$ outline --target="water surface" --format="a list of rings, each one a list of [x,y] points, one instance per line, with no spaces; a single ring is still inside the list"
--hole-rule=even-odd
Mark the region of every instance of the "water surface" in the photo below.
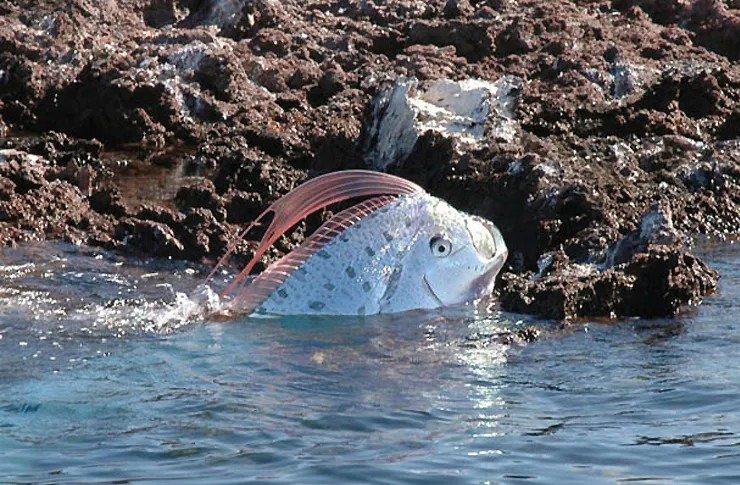
[[[697,309],[677,319],[577,324],[564,329],[557,322],[535,321],[518,315],[468,308],[440,314],[364,319],[288,318],[271,320],[209,321],[205,293],[190,296],[202,280],[205,269],[175,262],[143,261],[74,246],[45,244],[0,252],[0,481],[79,482],[83,481],[142,480],[236,483],[263,481],[314,483],[379,482],[574,482],[661,481],[738,483],[740,479],[740,250],[731,245],[703,249],[703,255],[723,274],[719,292]],[[501,335],[533,323],[543,329],[543,338],[531,344],[508,343]]]

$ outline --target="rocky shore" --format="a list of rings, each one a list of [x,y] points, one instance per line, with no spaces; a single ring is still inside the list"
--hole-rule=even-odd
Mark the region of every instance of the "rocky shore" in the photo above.
[[[298,183],[320,173],[349,168],[375,168],[408,177],[459,208],[495,220],[511,249],[498,292],[504,309],[555,318],[673,315],[715,290],[718,274],[690,252],[691,235],[721,236],[740,232],[740,4],[734,0],[573,0],[560,2],[499,0],[380,1],[170,0],[50,1],[11,0],[0,4],[0,245],[49,238],[156,256],[208,261],[218,259],[237,230]],[[271,259],[292,247],[322,221],[318,215],[276,246]],[[250,242],[239,248],[236,263],[250,256]],[[161,184],[144,189],[158,176]]]

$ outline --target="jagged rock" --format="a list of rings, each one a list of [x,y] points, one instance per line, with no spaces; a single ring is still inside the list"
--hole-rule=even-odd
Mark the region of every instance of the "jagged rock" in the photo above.
[[[373,102],[371,116],[364,138],[365,161],[368,165],[379,170],[385,170],[403,163],[413,151],[419,137],[429,131],[436,132],[472,147],[483,139],[488,130],[495,137],[511,140],[516,133],[516,124],[513,118],[518,94],[521,89],[521,80],[506,75],[494,83],[473,79],[462,81],[441,80],[428,83],[420,83],[414,79],[401,79],[390,89],[383,91]]]
[[[162,223],[151,221],[128,218],[120,221],[117,225],[115,231],[115,237],[124,244],[129,247],[147,254],[163,257],[181,257],[184,250],[183,244],[176,238],[174,233],[170,227]]]
[[[684,252],[679,246],[648,246],[644,252],[635,254],[629,262],[600,271],[596,266],[571,263],[567,259],[544,275],[538,274],[529,278],[512,274],[505,275],[501,295],[502,306],[507,310],[534,314],[553,319],[568,319],[601,316],[617,317],[636,316],[653,318],[676,315],[683,307],[699,304],[704,296],[712,293],[716,287],[718,274],[695,257]]]
[[[662,207],[658,204],[653,204],[648,212],[643,216],[638,230],[627,235],[607,250],[604,266],[609,267],[629,261],[637,254],[646,252],[651,245],[679,245],[685,241],[685,236],[675,229],[673,222],[671,211],[669,206]]]
[[[120,191],[113,187],[104,187],[93,192],[89,198],[89,202],[92,209],[102,214],[108,214],[117,217],[122,217],[131,215],[131,210],[120,195]]]
[[[214,184],[209,179],[204,179],[196,183],[191,183],[180,188],[175,197],[175,202],[180,210],[184,210],[187,208],[204,208],[209,209],[214,216],[219,220],[223,220],[227,217],[223,199],[216,193]]]

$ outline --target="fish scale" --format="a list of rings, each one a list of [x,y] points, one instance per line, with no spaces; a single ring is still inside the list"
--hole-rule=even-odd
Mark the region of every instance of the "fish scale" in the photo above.
[[[304,270],[291,275],[261,306],[263,312],[277,314],[299,312],[309,314],[360,314],[379,313],[381,300],[386,290],[389,277],[393,269],[398,266],[403,250],[409,245],[419,228],[419,219],[413,217],[424,203],[418,196],[406,196],[386,206],[346,229],[341,236],[326,245],[320,252],[313,255],[300,267]],[[397,213],[407,214],[417,222],[411,225],[397,225]],[[288,298],[282,298],[277,294],[281,291],[287,293]],[[363,288],[363,284],[370,284],[370,289]],[[323,252],[330,257],[319,256]],[[390,242],[386,235],[392,236]],[[349,275],[347,269],[352,268]]]

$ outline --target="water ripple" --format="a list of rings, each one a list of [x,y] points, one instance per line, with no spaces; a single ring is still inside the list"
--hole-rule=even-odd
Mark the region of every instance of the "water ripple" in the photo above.
[[[208,316],[219,304],[212,294],[198,289],[204,269],[180,263],[137,260],[68,245],[40,245],[5,251],[0,261],[0,482],[176,481],[235,483],[262,481],[325,483],[336,482],[597,482],[670,481],[735,483],[740,473],[740,350],[739,343],[740,255],[735,248],[712,248],[707,256],[723,273],[720,292],[691,314],[674,320],[632,320],[611,324],[589,323],[562,329],[560,325],[477,308],[458,309],[447,314],[388,316],[372,319],[291,318],[213,322]],[[541,328],[543,337],[528,345],[511,338],[511,333],[532,324]]]

